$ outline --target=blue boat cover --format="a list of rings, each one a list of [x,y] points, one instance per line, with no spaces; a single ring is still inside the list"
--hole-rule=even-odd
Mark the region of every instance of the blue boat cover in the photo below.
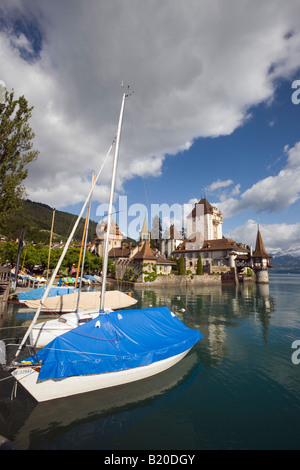
[[[188,328],[166,307],[116,311],[108,314],[100,314],[92,320],[56,338],[35,355],[25,361],[34,363],[42,361],[38,380],[63,378],[71,376],[97,374],[123,370],[146,365],[177,355],[191,348],[202,336],[198,330]]]
[[[17,295],[19,300],[34,300],[41,299],[46,289],[46,287],[39,287],[41,288],[32,289],[28,291]],[[72,293],[74,292],[74,287],[52,287],[49,292],[48,297],[52,297],[54,296]]]
[[[84,275],[84,278],[90,280],[94,282],[98,282],[96,278],[94,276],[90,275]]]

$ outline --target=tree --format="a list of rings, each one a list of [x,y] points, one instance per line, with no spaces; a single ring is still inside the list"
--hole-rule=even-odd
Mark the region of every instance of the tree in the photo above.
[[[12,264],[16,262],[17,256],[18,244],[15,242],[6,242],[0,244],[0,264]]]
[[[181,255],[178,261],[178,273],[179,275],[183,275],[185,274],[184,259],[182,255]]]
[[[14,89],[12,92],[4,91],[2,86],[0,93],[0,230],[5,224],[10,216],[21,207],[23,200],[26,197],[25,188],[22,183],[27,176],[28,170],[25,168],[27,164],[36,159],[39,152],[32,149],[33,145],[32,141],[35,135],[30,127],[28,122],[31,117],[33,108],[28,106],[28,102],[24,96],[14,99]]]
[[[197,261],[197,265],[196,274],[199,275],[203,275],[203,271],[202,260],[200,255],[199,253]]]

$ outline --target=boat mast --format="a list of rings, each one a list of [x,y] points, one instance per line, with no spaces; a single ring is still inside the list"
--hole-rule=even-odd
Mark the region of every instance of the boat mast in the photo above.
[[[114,157],[112,177],[111,183],[109,203],[108,214],[107,226],[105,242],[105,249],[102,270],[102,283],[101,292],[100,309],[100,313],[104,312],[104,299],[106,287],[106,281],[108,260],[109,238],[110,234],[112,206],[113,200],[115,183],[117,166],[119,149],[120,138],[124,108],[125,104],[125,100],[128,95],[129,94],[125,93],[123,95],[120,114],[118,126],[116,144]]]
[[[49,272],[50,264],[51,250],[52,240],[54,224],[55,210],[54,208],[52,215],[52,222],[50,236],[49,246],[48,255],[47,275],[47,282],[48,284]]]
[[[77,305],[76,308],[75,313],[78,313],[79,309],[80,297],[82,285],[82,281],[84,270],[85,258],[87,243],[88,230],[89,224],[90,212],[90,208],[91,204],[92,194],[91,194],[85,222],[85,224],[84,228],[81,248],[79,260],[74,292],[76,292],[79,273],[80,263],[81,265],[80,278],[79,285],[77,301]],[[94,173],[93,176],[93,182],[94,180],[96,175]],[[81,256],[82,258],[82,265],[81,262]],[[83,251],[83,256],[82,254]]]
[[[14,358],[12,362],[14,364],[22,349],[24,345],[40,314],[41,308],[47,298],[54,281],[68,248],[77,228],[82,216],[85,209],[90,199],[93,192],[95,186],[102,171],[106,161],[115,143],[115,139],[114,139],[107,153],[100,169],[98,173],[95,178],[89,193],[79,215],[78,216],[76,221],[70,234],[57,265],[53,272],[50,280],[47,286],[39,305],[33,318],[18,348]]]

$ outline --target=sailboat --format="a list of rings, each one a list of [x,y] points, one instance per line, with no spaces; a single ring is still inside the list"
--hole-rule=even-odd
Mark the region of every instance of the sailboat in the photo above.
[[[88,291],[82,292],[82,282],[86,249],[91,196],[84,227],[78,265],[76,278],[75,287],[79,284],[79,288],[66,288],[68,292],[58,291],[56,295],[50,295],[55,288],[51,288],[47,298],[42,302],[39,296],[35,299],[25,299],[24,302],[26,306],[32,309],[36,309],[40,306],[40,313],[60,314],[59,318],[45,321],[41,323],[36,323],[31,330],[29,337],[30,345],[35,348],[42,348],[55,338],[92,319],[99,314],[100,297],[101,293],[98,291]],[[104,308],[106,312],[118,309],[131,307],[138,302],[131,296],[117,290],[106,292],[105,299]],[[50,255],[48,261],[49,266]]]
[[[80,298],[79,311],[77,301],[79,295],[67,294],[68,296],[72,295],[73,299],[74,311],[66,314],[62,314],[57,318],[39,323],[36,323],[33,327],[29,335],[30,345],[35,348],[41,348],[45,346],[55,338],[91,320],[99,315],[100,295],[100,291],[94,292],[82,292]],[[136,304],[138,301],[129,295],[117,290],[105,292],[104,309],[105,313],[123,308],[127,308]],[[66,295],[60,296],[63,305]],[[86,299],[85,294],[90,294]],[[82,303],[86,300],[85,304]],[[47,310],[48,312],[52,310]]]
[[[104,303],[108,254],[108,235],[106,239],[99,314],[92,320],[56,338],[38,352],[23,360],[17,360],[39,314],[38,310],[19,347],[11,365],[13,377],[39,402],[46,401],[129,383],[155,375],[173,366],[183,358],[202,337],[198,330],[188,328],[166,307],[114,311],[104,314]],[[117,134],[109,203],[107,235],[109,234],[120,137],[125,101],[129,93],[123,94]]]
[[[81,312],[99,312],[100,299],[101,295],[101,291],[87,291],[79,292],[77,289],[74,293],[74,287],[72,291],[61,293],[55,296],[49,297],[41,304],[41,312],[48,313],[56,313],[61,314],[78,311]],[[106,308],[118,309],[132,306],[138,302],[130,296],[120,291],[115,290],[113,291],[109,291],[106,301]],[[27,307],[35,311],[41,303],[41,299],[29,299],[24,302]]]
[[[57,313],[61,315],[66,313],[75,312],[77,316],[71,315],[65,318],[70,328],[78,325],[82,321],[81,314],[84,320],[89,317],[87,314],[98,312],[100,303],[100,291],[88,291],[82,292],[83,273],[87,240],[90,206],[92,193],[91,193],[84,227],[77,271],[74,288],[70,287],[51,287],[47,297],[42,303],[41,300],[47,288],[34,289],[26,293],[19,295],[19,300],[27,307],[35,311],[41,303],[40,311],[47,313]],[[119,291],[111,291],[105,300],[106,304],[105,308],[114,310],[133,306],[137,301],[130,296]],[[54,210],[53,213],[49,248],[47,277],[47,283],[50,263],[51,244],[54,220]],[[61,330],[66,332],[66,326],[61,328],[62,324],[54,320],[53,327],[56,331]],[[47,324],[48,331],[52,324]],[[35,326],[35,330],[40,329],[40,326]],[[41,343],[38,347],[45,345],[47,343]],[[41,332],[38,339],[41,341]],[[46,325],[43,325],[43,331]],[[81,275],[80,272],[80,265],[81,267]]]

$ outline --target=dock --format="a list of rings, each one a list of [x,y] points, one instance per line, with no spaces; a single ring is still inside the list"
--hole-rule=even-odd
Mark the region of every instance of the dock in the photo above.
[[[10,291],[11,283],[11,271],[9,267],[6,267],[0,266],[0,317],[3,317],[6,311],[7,307],[7,303]]]

